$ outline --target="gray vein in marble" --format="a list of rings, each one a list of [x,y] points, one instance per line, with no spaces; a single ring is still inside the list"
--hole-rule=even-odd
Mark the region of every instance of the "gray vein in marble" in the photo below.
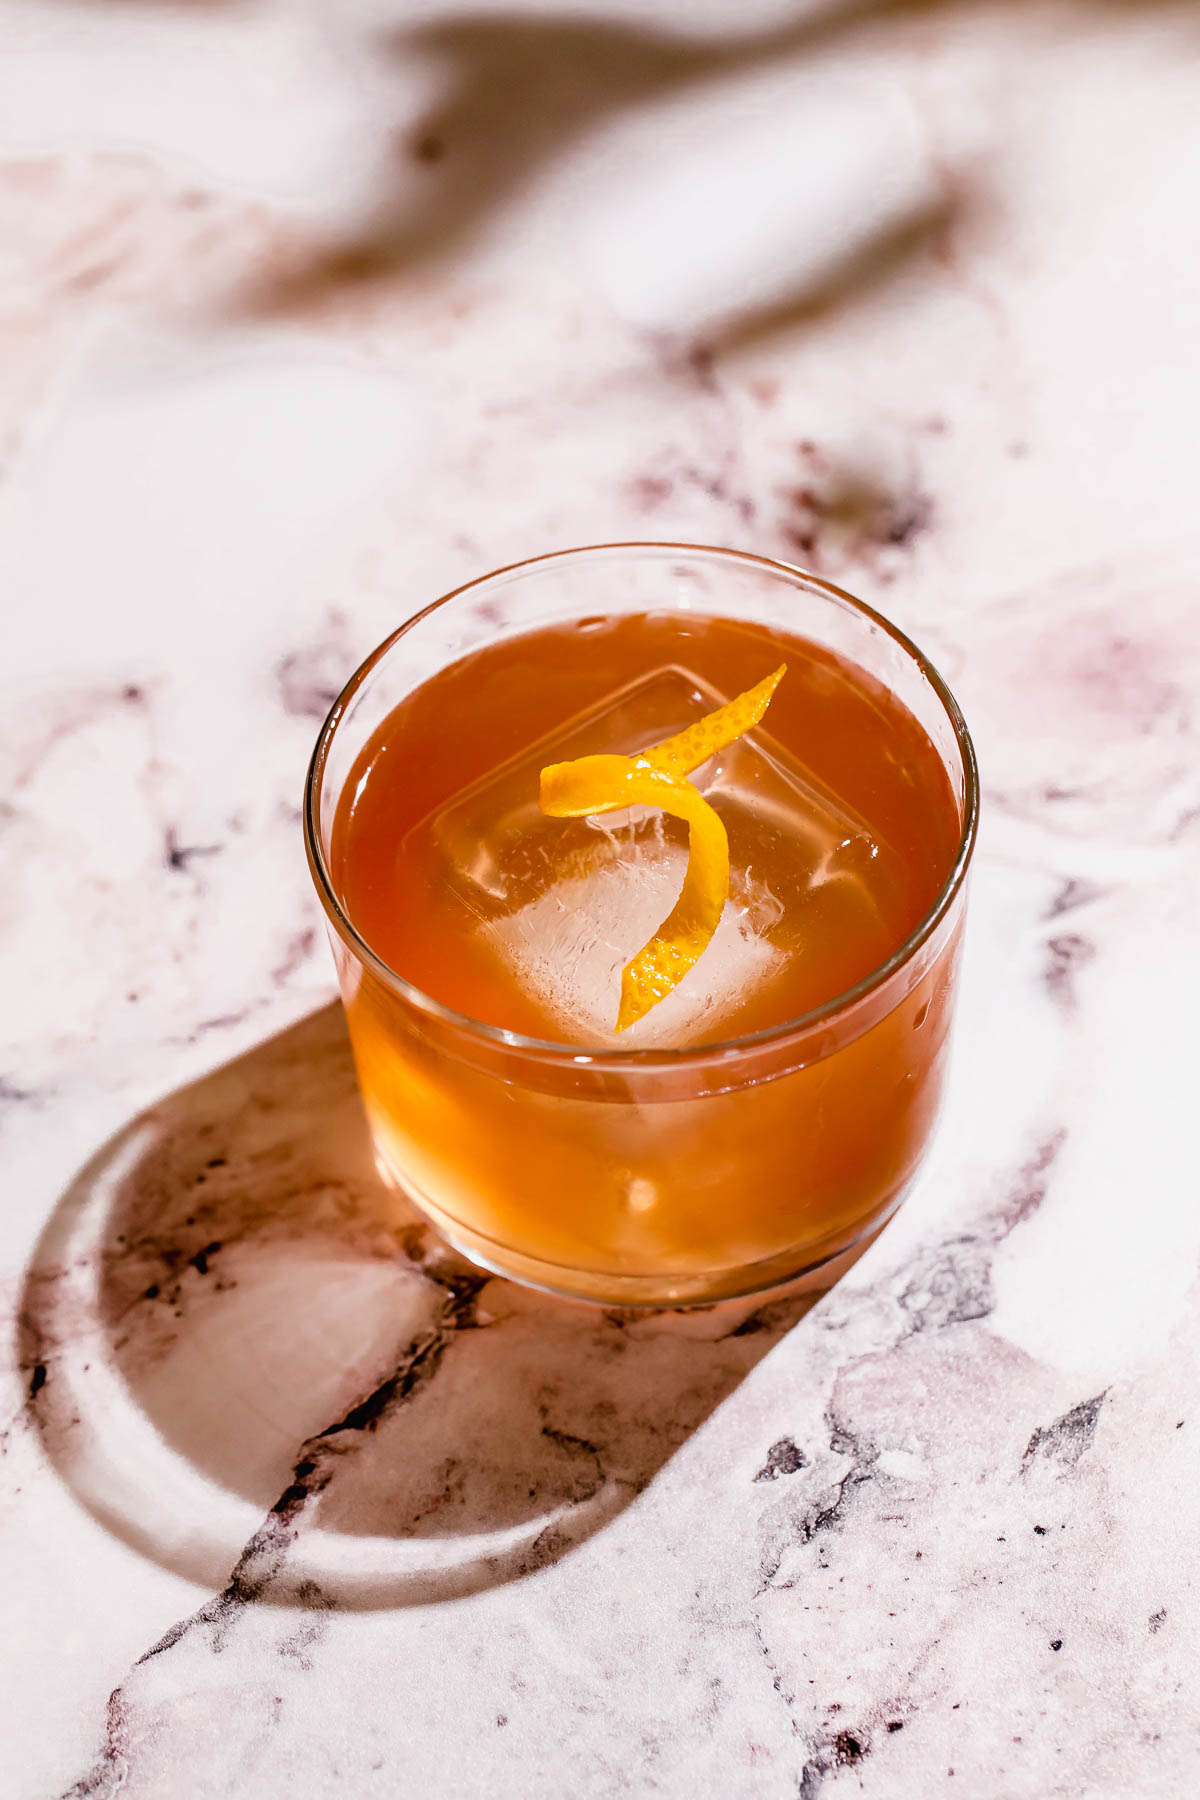
[[[1047,1426],[1037,1428],[1031,1437],[1020,1465],[1023,1473],[1036,1457],[1048,1458],[1064,1467],[1072,1467],[1090,1446],[1096,1430],[1106,1393],[1102,1393],[1080,1402]]]
[[[436,1328],[415,1340],[398,1366],[347,1413],[305,1442],[291,1471],[291,1479],[241,1553],[224,1588],[196,1612],[171,1627],[136,1660],[135,1669],[164,1655],[194,1632],[203,1632],[213,1653],[219,1653],[239,1610],[261,1600],[281,1575],[304,1516],[329,1483],[347,1447],[338,1441],[346,1435],[373,1431],[383,1418],[431,1381],[455,1333],[475,1327],[474,1304],[487,1278],[473,1274],[451,1274],[438,1279],[445,1296]],[[106,1741],[92,1770],[64,1791],[61,1800],[104,1800],[121,1789],[128,1773],[131,1741],[131,1709],[123,1684],[112,1692],[107,1707]],[[311,1669],[308,1652],[321,1636],[320,1616],[333,1605],[316,1583],[304,1579],[295,1585],[294,1602],[304,1609],[300,1624],[279,1644],[279,1653]],[[45,1383],[46,1369],[39,1363],[30,1384],[31,1403]],[[205,1252],[190,1260],[204,1273]]]

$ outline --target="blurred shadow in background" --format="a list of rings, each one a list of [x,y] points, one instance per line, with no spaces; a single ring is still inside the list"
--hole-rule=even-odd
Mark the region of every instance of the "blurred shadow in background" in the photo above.
[[[786,65],[800,71],[820,53],[863,36],[870,27],[975,11],[984,0],[830,0],[773,25],[715,39],[686,36],[656,24],[502,11],[430,18],[414,25],[388,25],[374,39],[376,57],[397,68],[414,60],[434,66],[441,96],[419,119],[397,124],[395,170],[363,217],[343,231],[316,238],[262,272],[246,301],[252,311],[302,311],[341,289],[370,284],[461,251],[524,190],[605,121],[705,84]],[[739,341],[821,311],[903,263],[939,237],[968,198],[961,183],[944,170],[936,192],[906,196],[895,213],[876,219],[870,195],[845,192],[844,241],[783,293],[738,321],[728,335]],[[1080,17],[1131,9],[1194,10],[1195,0],[1077,0]],[[1009,13],[1045,11],[1043,0],[1010,0]],[[802,110],[812,97],[811,75],[794,103]],[[881,165],[877,179],[885,186],[891,171]],[[837,180],[836,157],[826,179]]]
[[[441,75],[442,98],[400,138],[400,153],[430,171],[422,190],[414,196],[405,182],[402,196],[381,195],[376,213],[355,233],[319,249],[290,269],[280,271],[261,296],[265,305],[301,305],[330,285],[374,279],[417,262],[450,254],[537,175],[604,119],[707,78],[760,66],[798,48],[814,29],[807,19],[716,44],[695,41],[646,25],[501,13],[440,19],[380,36],[379,55],[398,61],[415,56],[431,59]]]

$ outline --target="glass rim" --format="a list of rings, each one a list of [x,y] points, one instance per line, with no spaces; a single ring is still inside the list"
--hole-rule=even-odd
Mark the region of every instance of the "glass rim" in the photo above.
[[[310,871],[325,913],[347,948],[385,985],[420,1013],[489,1046],[564,1065],[614,1072],[695,1066],[801,1037],[847,1012],[884,985],[909,962],[939,928],[963,886],[978,836],[979,774],[973,742],[960,707],[938,669],[905,632],[869,604],[812,572],[781,560],[728,547],[661,540],[628,540],[577,546],[521,559],[460,584],[408,617],[359,664],[336,697],[319,732],[309,764],[304,791],[303,830]],[[875,624],[915,663],[936,694],[952,726],[963,766],[963,822],[955,858],[940,891],[920,921],[891,955],[849,987],[807,1012],[752,1033],[699,1045],[612,1050],[533,1037],[489,1024],[444,1004],[395,971],[373,949],[341,906],[321,844],[318,826],[320,781],[342,716],[365,681],[399,641],[438,609],[504,576],[594,554],[659,550],[700,556],[754,567],[804,582]]]

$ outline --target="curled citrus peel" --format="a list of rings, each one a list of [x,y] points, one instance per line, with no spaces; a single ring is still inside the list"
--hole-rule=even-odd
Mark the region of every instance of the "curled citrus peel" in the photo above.
[[[677,734],[633,757],[599,754],[548,766],[541,771],[540,806],[549,817],[572,818],[620,811],[637,804],[656,807],[688,823],[689,859],[680,896],[668,917],[623,970],[616,1032],[626,1030],[672,991],[703,954],[717,928],[729,891],[729,848],[724,823],[688,777],[696,768],[759,723],[787,666],[782,665],[762,682]]]

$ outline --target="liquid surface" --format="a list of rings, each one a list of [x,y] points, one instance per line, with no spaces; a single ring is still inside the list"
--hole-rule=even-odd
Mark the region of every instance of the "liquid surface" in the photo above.
[[[390,715],[364,748],[339,805],[330,846],[333,878],[350,919],[384,963],[458,1012],[531,1036],[596,1048],[633,1048],[717,1041],[779,1024],[833,998],[884,962],[920,922],[946,881],[958,846],[961,819],[940,757],[913,716],[863,671],[810,643],[733,621],[666,613],[627,616],[536,631],[492,646],[439,673]],[[676,990],[620,1038],[613,1033],[622,967],[672,909],[687,862],[686,825],[644,808],[592,820],[547,819],[537,806],[540,767],[592,753],[632,754],[682,728],[758,681],[783,659],[789,667],[763,724],[696,771],[692,778],[726,822],[731,854],[731,895],[713,942]]]

